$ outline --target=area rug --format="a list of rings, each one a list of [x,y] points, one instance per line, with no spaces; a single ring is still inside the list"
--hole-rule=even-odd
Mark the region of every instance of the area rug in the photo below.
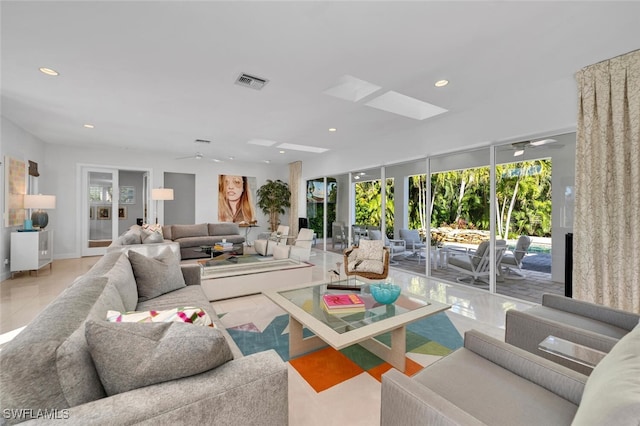
[[[339,351],[326,347],[290,360],[289,355],[288,314],[276,316],[262,331],[252,323],[228,328],[229,333],[245,356],[273,348],[284,361],[289,362],[316,392],[321,392],[365,372],[380,381],[383,373],[392,368],[389,364],[360,346],[354,345]],[[445,313],[440,313],[407,325],[406,352],[410,354],[421,354],[441,357],[447,355],[464,344],[462,337]],[[409,357],[406,360],[406,374],[411,375],[420,370],[423,366]],[[390,341],[390,334],[386,333],[375,338],[388,345]],[[311,332],[305,329],[304,336],[312,336]]]

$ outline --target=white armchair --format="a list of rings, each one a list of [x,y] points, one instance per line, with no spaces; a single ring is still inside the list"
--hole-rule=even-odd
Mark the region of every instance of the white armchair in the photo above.
[[[518,239],[515,248],[512,252],[505,252],[505,253],[501,260],[501,265],[505,270],[506,278],[515,279],[524,279],[526,276],[522,269],[522,264],[525,256],[528,251],[531,244],[531,237],[522,234]]]
[[[308,261],[310,257],[313,240],[313,230],[305,228],[300,229],[300,230],[297,238],[292,245],[278,245],[274,247],[273,252],[274,259],[281,259],[290,258],[302,261]]]
[[[486,283],[490,275],[490,241],[483,241],[475,251],[469,251],[465,254],[453,256],[448,259],[448,267],[464,274],[463,276],[457,278],[457,282],[467,282],[474,285],[476,281],[480,281]],[[499,276],[500,272],[499,265],[506,249],[506,240],[496,240],[495,251],[496,255],[495,259],[497,268],[496,272]]]
[[[255,240],[253,244],[255,249],[256,253],[260,254],[264,256],[269,256],[273,255],[274,248],[278,245],[286,245],[289,231],[289,226],[279,225],[275,233],[265,233],[260,235],[259,239]]]

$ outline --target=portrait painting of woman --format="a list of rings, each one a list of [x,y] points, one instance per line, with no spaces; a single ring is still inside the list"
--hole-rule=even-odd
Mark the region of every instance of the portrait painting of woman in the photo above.
[[[253,202],[249,180],[246,176],[228,175],[219,175],[219,190],[218,213],[218,219],[220,222],[251,223],[256,220],[255,207]]]

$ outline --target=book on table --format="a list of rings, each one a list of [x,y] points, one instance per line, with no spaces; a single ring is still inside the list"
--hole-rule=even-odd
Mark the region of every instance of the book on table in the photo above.
[[[322,301],[323,307],[329,313],[350,313],[365,312],[365,302],[356,294],[325,294]]]

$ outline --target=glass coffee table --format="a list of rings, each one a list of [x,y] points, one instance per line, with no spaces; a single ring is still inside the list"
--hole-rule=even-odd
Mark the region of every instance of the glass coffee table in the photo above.
[[[372,281],[360,281],[358,294],[365,302],[365,311],[351,314],[335,314],[326,312],[322,305],[323,294],[349,293],[353,292],[326,288],[329,283],[309,283],[293,289],[263,291],[265,295],[289,314],[289,351],[292,358],[328,345],[338,350],[355,344],[359,344],[399,370],[405,372],[406,334],[406,326],[410,323],[449,309],[449,305],[426,299],[403,291],[394,304],[383,305],[376,302],[368,291],[368,285]],[[373,338],[387,332],[391,332],[391,347]],[[315,336],[304,338],[303,331],[305,327],[313,332]]]

